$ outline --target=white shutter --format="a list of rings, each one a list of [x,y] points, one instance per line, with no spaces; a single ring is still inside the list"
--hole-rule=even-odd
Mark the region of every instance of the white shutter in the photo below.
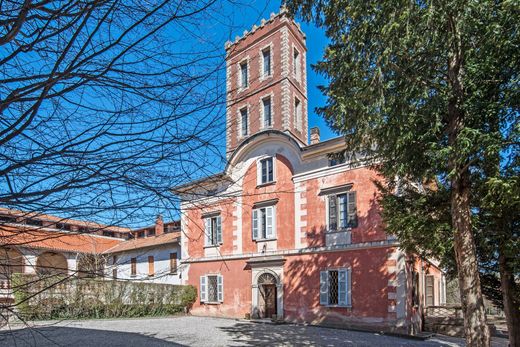
[[[199,287],[200,293],[200,301],[202,302],[206,302],[207,300],[207,277],[205,276],[200,276],[200,289]]]
[[[205,245],[207,246],[211,245],[212,242],[211,237],[211,218],[205,218],[204,220],[205,224],[205,228],[204,231],[206,236],[205,239]]]
[[[216,235],[217,242],[218,244],[222,243],[222,233],[221,220],[221,216],[218,216],[216,222],[217,226]]]
[[[352,288],[351,273],[352,271],[350,267],[348,270],[347,268],[347,306],[351,306],[352,304],[351,298],[352,294]]]
[[[254,209],[256,210],[253,210],[252,221],[252,236],[253,240],[259,239],[258,238],[258,210]]]
[[[217,277],[217,296],[218,302],[223,302],[223,276],[219,275]]]
[[[266,207],[266,238],[269,239],[274,237],[273,223],[274,215],[273,211],[273,207],[272,206],[270,207]]]
[[[347,271],[345,270],[339,270],[338,273],[338,304],[341,306],[346,306],[347,304]]]
[[[328,296],[329,292],[328,285],[328,271],[321,271],[320,274],[320,304],[323,305],[328,305],[329,301]]]

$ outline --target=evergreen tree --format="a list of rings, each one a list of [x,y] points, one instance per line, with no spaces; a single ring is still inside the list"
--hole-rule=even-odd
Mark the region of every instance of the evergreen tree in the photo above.
[[[440,199],[446,193],[450,219],[448,223],[442,223],[436,238],[450,230],[463,308],[467,346],[489,346],[490,340],[483,303],[478,266],[471,199],[480,184],[473,174],[486,171],[487,158],[499,159],[499,165],[518,150],[520,38],[519,34],[520,6],[519,1],[461,0],[428,1],[306,0],[292,0],[287,2],[290,10],[325,27],[330,42],[323,59],[315,68],[329,78],[330,84],[322,89],[327,98],[326,106],[318,110],[333,128],[345,135],[348,152],[362,153],[373,161],[393,189],[395,176],[406,182],[438,182],[438,187],[429,194],[416,198],[427,206],[430,199]],[[428,248],[436,242],[425,237],[425,229],[416,229],[413,236]],[[431,253],[443,252],[450,248],[449,243],[439,242]],[[413,221],[415,212],[410,210],[409,219]],[[497,177],[481,174],[485,178]]]

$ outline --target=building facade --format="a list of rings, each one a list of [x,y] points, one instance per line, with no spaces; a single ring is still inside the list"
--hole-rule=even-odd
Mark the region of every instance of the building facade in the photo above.
[[[306,38],[299,26],[283,10],[231,43],[226,43],[227,89],[227,166],[222,173],[173,189],[181,197],[183,282],[198,287],[199,297],[191,312],[198,315],[234,317],[274,318],[288,321],[406,331],[416,330],[418,308],[415,294],[425,298],[420,281],[414,280],[416,271],[415,262],[399,249],[397,241],[385,232],[379,212],[377,187],[373,183],[381,178],[359,159],[346,158],[344,140],[340,138],[320,142],[318,129],[312,129],[308,145],[306,66]],[[442,273],[432,263],[421,269],[433,279],[432,288],[437,288],[442,281]],[[427,294],[434,304],[443,301],[438,292]]]

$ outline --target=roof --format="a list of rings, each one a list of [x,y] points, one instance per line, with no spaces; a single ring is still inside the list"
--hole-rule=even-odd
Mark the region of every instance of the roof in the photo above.
[[[186,183],[172,188],[170,189],[175,193],[182,193],[190,189],[191,188],[212,182],[216,182],[227,179],[230,180],[228,176],[227,176],[225,172],[221,172],[205,177],[192,181]]]
[[[41,213],[37,212],[31,212],[11,209],[0,207],[0,214],[8,216],[28,218],[33,218],[38,220],[45,221],[60,223],[66,223],[74,225],[79,226],[102,229],[118,232],[130,232],[130,228],[116,226],[112,226],[98,223],[73,219],[64,218],[56,216]]]
[[[1,225],[0,228],[0,246],[8,246],[34,248],[56,251],[82,253],[102,253],[111,248],[123,242],[125,240],[89,234],[81,234],[70,232],[51,231],[42,229],[35,229],[34,227]]]
[[[154,236],[147,237],[128,240],[120,243],[111,248],[104,251],[104,253],[118,253],[128,251],[136,250],[144,248],[156,246],[173,243],[180,243],[180,232],[173,232],[171,233],[166,233]]]

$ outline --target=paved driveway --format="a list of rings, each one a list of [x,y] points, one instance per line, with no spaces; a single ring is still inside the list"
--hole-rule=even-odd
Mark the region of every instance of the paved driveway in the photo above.
[[[39,323],[31,324],[31,328],[11,325],[11,329],[3,328],[0,332],[0,346],[91,346],[95,347],[108,346],[141,346],[145,347],[166,346],[274,346],[421,346],[429,347],[444,346],[463,346],[463,340],[455,338],[438,337],[423,341],[407,339],[370,333],[287,324],[283,325],[260,324],[239,320],[181,316],[179,317],[131,319],[70,321]],[[506,346],[507,342],[503,339],[495,341],[495,346]]]

